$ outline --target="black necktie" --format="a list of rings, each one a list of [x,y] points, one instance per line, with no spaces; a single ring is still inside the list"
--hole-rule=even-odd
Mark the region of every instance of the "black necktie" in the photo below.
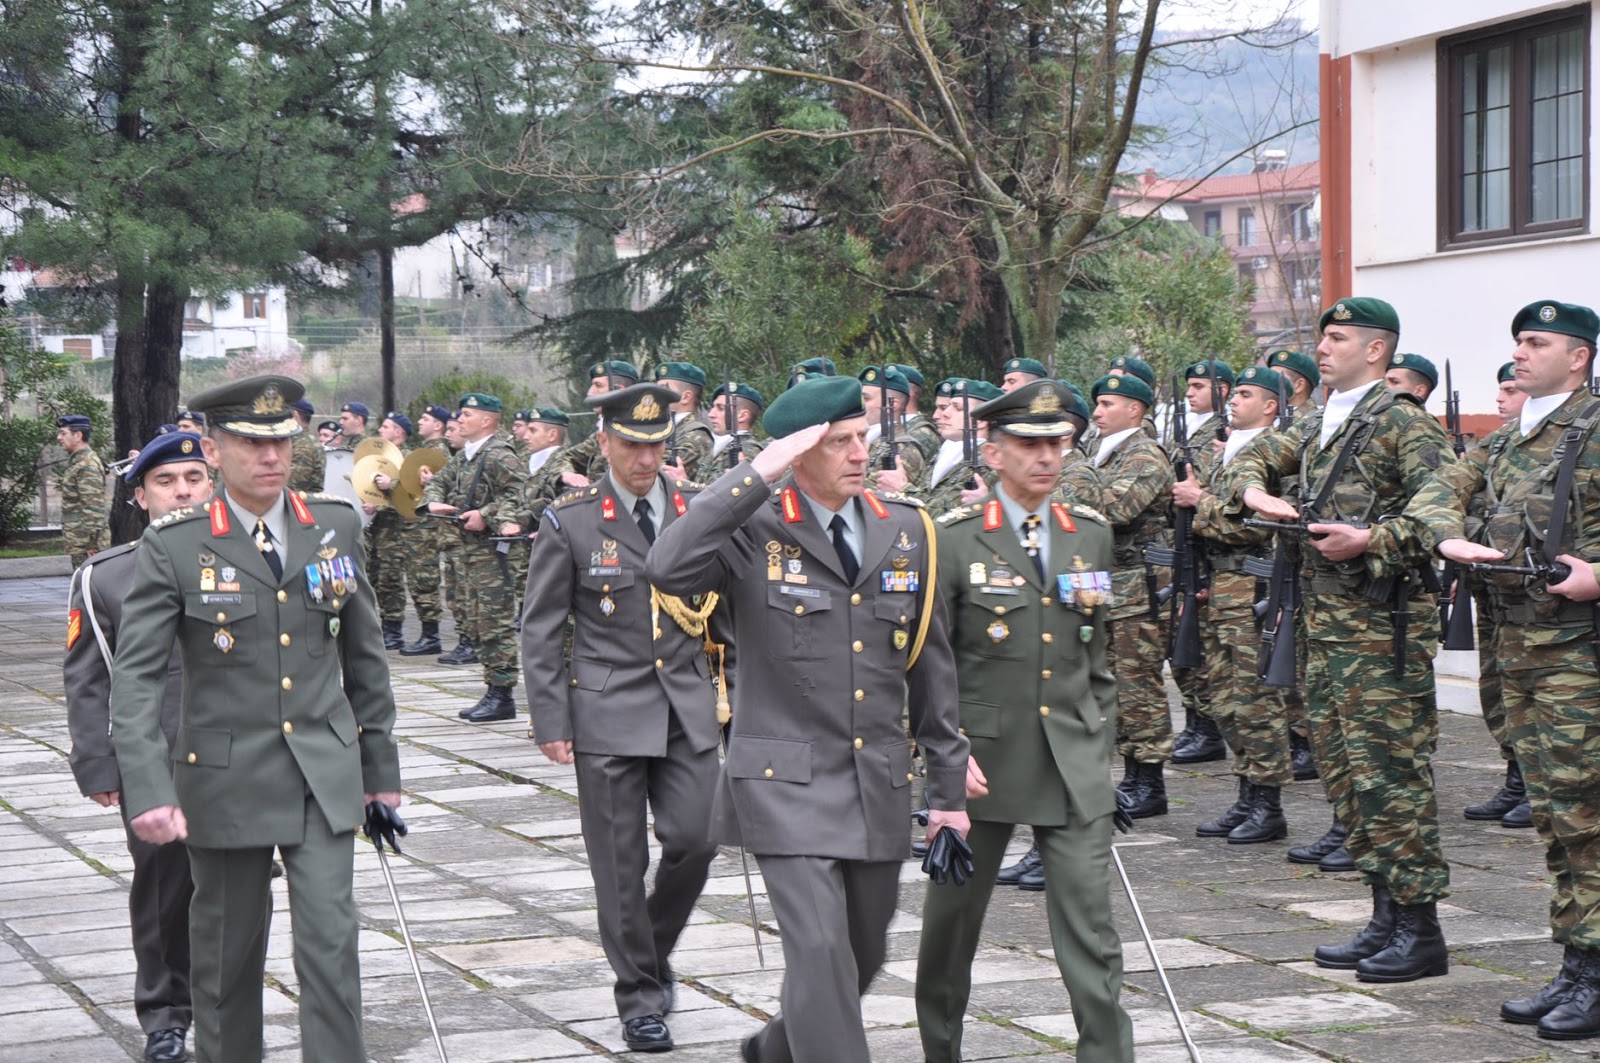
[[[651,507],[647,499],[640,498],[636,503],[634,511],[635,517],[639,527],[647,542],[653,544],[656,537],[656,531],[651,516]]]
[[[1040,549],[1038,530],[1042,519],[1037,515],[1028,515],[1021,524],[1024,534],[1022,542],[1035,569],[1041,581],[1044,582],[1044,571]]]
[[[845,537],[846,524],[842,516],[836,514],[831,521],[829,527],[832,534],[832,543],[843,568],[848,584],[853,585],[856,581],[860,570],[858,561]]]
[[[254,532],[255,543],[275,576],[281,579],[283,572],[282,562],[274,545],[273,537],[263,520],[258,519]]]

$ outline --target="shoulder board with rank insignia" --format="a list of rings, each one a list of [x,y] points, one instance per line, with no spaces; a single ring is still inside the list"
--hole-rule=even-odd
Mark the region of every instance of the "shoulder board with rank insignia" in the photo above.
[[[298,493],[290,492],[289,497],[290,506],[300,524],[305,525],[315,524],[315,520],[305,502]]]
[[[984,504],[984,531],[993,531],[999,529],[1003,523],[1003,512],[1000,502],[996,499],[992,499]]]
[[[1100,523],[1110,525],[1109,519],[1096,509],[1077,503],[1067,503],[1066,507],[1073,515],[1089,519]]]
[[[983,511],[983,506],[976,504],[969,504],[955,508],[936,518],[938,524],[950,524],[976,516]]]
[[[875,497],[881,500],[895,502],[919,508],[925,508],[921,500],[908,495],[902,492],[876,492]]]
[[[203,510],[197,507],[184,507],[173,511],[151,522],[150,527],[157,528],[164,527],[184,520],[191,519],[203,515]]]
[[[549,504],[551,508],[564,506],[576,501],[587,496],[587,492],[581,488],[567,493],[556,498]]]
[[[311,492],[304,497],[307,502],[332,503],[337,503],[353,509],[355,505],[351,499],[341,495],[324,492]]]

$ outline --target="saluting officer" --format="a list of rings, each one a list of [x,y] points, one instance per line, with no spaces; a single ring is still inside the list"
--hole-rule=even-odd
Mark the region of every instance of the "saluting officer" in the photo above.
[[[553,502],[541,521],[524,607],[521,644],[533,729],[542,752],[555,763],[576,763],[580,817],[596,891],[602,944],[616,977],[614,992],[626,1044],[635,1051],[659,1051],[673,1045],[665,1020],[673,1002],[670,954],[698,899],[717,849],[706,833],[717,772],[718,721],[705,644],[717,598],[688,602],[657,592],[644,573],[649,544],[684,515],[695,492],[661,473],[675,393],[664,386],[641,384],[587,399],[606,419],[598,443],[609,467],[605,479]],[[645,895],[647,803],[662,850],[652,893]],[[573,619],[570,667],[564,660],[563,642],[569,613]]]
[[[113,735],[125,809],[135,834],[155,845],[187,838],[195,890],[191,913],[191,976],[196,1051],[201,1063],[256,1063],[262,1057],[262,979],[270,863],[276,846],[287,870],[300,1001],[301,1054],[308,1063],[345,1063],[366,1058],[361,1026],[357,915],[352,894],[354,832],[371,800],[398,807],[400,783],[390,679],[356,511],[342,497],[286,492],[292,437],[300,429],[289,407],[304,389],[288,377],[262,376],[231,382],[194,397],[192,405],[209,416],[203,451],[225,484],[206,507],[176,510],[146,530],[125,605],[112,682]],[[171,757],[160,721],[173,645],[181,649],[185,679],[181,723]]]
[[[936,548],[931,521],[916,504],[866,493],[867,426],[860,383],[851,377],[815,377],[798,383],[773,402],[763,421],[774,439],[760,455],[718,478],[659,538],[648,559],[649,579],[665,594],[692,595],[717,591],[732,601],[736,643],[744,666],[733,689],[732,732],[713,811],[713,837],[756,854],[781,931],[786,967],[780,1016],[742,1046],[746,1063],[868,1063],[859,999],[885,958],[887,927],[895,910],[911,805],[911,757],[901,716],[908,704],[912,731],[926,760],[930,834],[946,826],[965,835],[967,741],[957,729],[956,677],[941,604],[934,590]]]
[[[966,885],[928,885],[916,980],[917,1011],[924,1055],[932,1063],[959,1063],[971,968],[997,870],[1016,824],[1032,824],[1042,860],[1049,922],[1056,960],[1071,1000],[1080,1060],[1133,1061],[1132,1023],[1118,1002],[1122,977],[1121,952],[1109,901],[1112,817],[1116,804],[1109,773],[1116,728],[1116,681],[1108,656],[1107,622],[1112,589],[1112,531],[1096,511],[1051,500],[1059,475],[1069,393],[1056,381],[1040,379],[981,406],[974,415],[990,425],[983,459],[1000,474],[994,498],[941,516],[939,591],[946,610],[957,664],[961,725],[972,745],[969,774],[977,785],[968,805],[974,876]]]
[[[112,664],[121,628],[123,603],[132,582],[140,539],[96,554],[77,570],[72,579],[63,675],[72,745],[69,761],[81,792],[103,807],[122,807],[120,774],[111,740],[110,695]],[[128,900],[135,958],[134,1009],[147,1039],[144,1058],[151,1063],[172,1063],[185,1058],[185,1041],[192,1014],[189,986],[189,905],[193,892],[188,852],[180,842],[154,846],[127,829],[127,846],[134,865]],[[178,509],[203,504],[213,491],[198,434],[173,433],[158,436],[142,449],[124,477],[133,487],[135,500],[155,521]],[[172,653],[160,714],[161,729],[169,748],[175,744],[179,728],[183,680],[180,655]]]

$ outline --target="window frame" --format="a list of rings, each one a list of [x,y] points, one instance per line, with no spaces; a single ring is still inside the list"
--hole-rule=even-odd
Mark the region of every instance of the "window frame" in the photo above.
[[[1439,39],[1436,56],[1437,96],[1437,244],[1440,251],[1588,234],[1590,229],[1592,74],[1591,6],[1582,4]],[[1531,221],[1532,145],[1532,72],[1529,52],[1532,39],[1554,31],[1577,30],[1581,32],[1582,82],[1580,209],[1579,217],[1540,222]],[[1467,232],[1459,229],[1462,208],[1461,57],[1502,45],[1510,46],[1510,160],[1511,197],[1509,223],[1506,227]]]

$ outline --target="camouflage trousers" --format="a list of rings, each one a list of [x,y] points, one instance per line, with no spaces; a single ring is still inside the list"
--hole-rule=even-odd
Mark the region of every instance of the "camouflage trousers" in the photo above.
[[[496,552],[496,543],[482,541],[469,533],[461,533],[462,541],[457,554],[461,568],[460,611],[455,613],[459,629],[464,614],[464,630],[482,663],[485,681],[489,686],[515,687],[518,675],[518,646],[515,628],[516,595],[507,556]]]
[[[439,563],[434,527],[427,521],[407,522],[392,510],[378,510],[366,531],[369,574],[377,600],[381,619],[389,621],[404,620],[407,589],[422,621],[437,622],[441,616]]]
[[[1211,694],[1210,713],[1235,757],[1234,774],[1254,784],[1284,786],[1293,780],[1282,691],[1264,685],[1259,678],[1259,638],[1254,611],[1256,578],[1239,572],[1215,572],[1202,629],[1208,663]]]
[[[1516,758],[1509,732],[1502,688],[1502,669],[1495,645],[1496,633],[1487,594],[1480,591],[1473,595],[1479,666],[1479,698],[1484,721],[1491,735],[1499,746],[1502,757],[1509,762]]]
[[[1393,670],[1393,649],[1387,618],[1369,614],[1367,630],[1353,632],[1343,623],[1338,638],[1309,639],[1304,687],[1317,766],[1337,816],[1350,833],[1345,845],[1367,884],[1386,886],[1398,904],[1413,905],[1446,896],[1450,872],[1441,851],[1431,758],[1438,738],[1432,655],[1437,632],[1426,624],[1413,625],[1407,642],[1405,677],[1396,679]],[[1322,602],[1321,609],[1347,612],[1356,600],[1339,599]],[[1314,632],[1325,626],[1308,614],[1308,628]]]
[[[1141,763],[1164,763],[1171,758],[1173,743],[1171,712],[1166,695],[1163,670],[1167,649],[1167,618],[1151,619],[1142,588],[1121,602],[1112,623],[1112,648],[1118,688],[1118,706],[1116,748],[1120,755],[1133,757]]]
[[[1508,730],[1526,783],[1534,825],[1546,847],[1545,859],[1556,888],[1549,907],[1553,940],[1587,949],[1600,949],[1600,685],[1592,650],[1593,631],[1586,629],[1580,639],[1537,648],[1517,646],[1514,667],[1503,668],[1503,692]]]
[[[461,594],[461,576],[459,535],[452,528],[440,527],[438,536],[442,573],[441,583],[443,604],[450,612],[462,634],[465,634],[464,607]]]

